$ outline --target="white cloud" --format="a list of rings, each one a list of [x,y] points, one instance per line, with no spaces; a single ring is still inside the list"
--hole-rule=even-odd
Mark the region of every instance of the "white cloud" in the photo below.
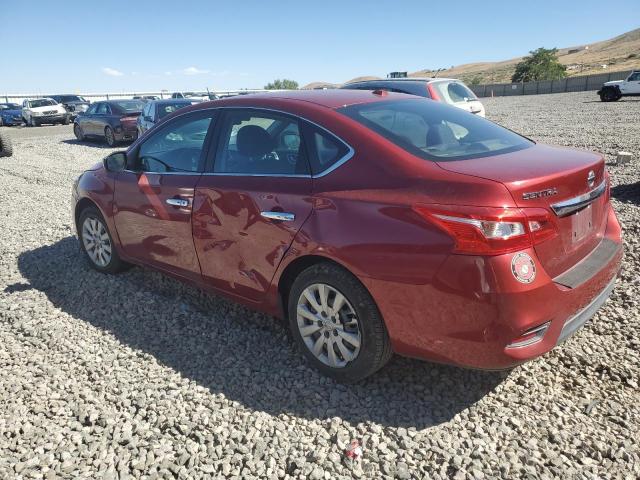
[[[103,67],[102,70],[103,73],[110,76],[123,76],[124,74],[122,72],[112,68],[108,67]]]
[[[164,75],[169,76],[173,75],[172,74],[172,72],[170,71],[166,71],[165,70]]]
[[[186,68],[181,71],[184,75],[194,75],[205,74],[209,72],[209,70],[202,70],[196,67],[192,66]]]

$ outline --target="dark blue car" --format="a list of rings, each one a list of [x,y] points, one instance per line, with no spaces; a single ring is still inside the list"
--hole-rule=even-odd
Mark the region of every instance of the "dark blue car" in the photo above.
[[[20,105],[15,103],[0,103],[0,126],[8,126],[21,125],[23,124],[22,113],[22,109]]]

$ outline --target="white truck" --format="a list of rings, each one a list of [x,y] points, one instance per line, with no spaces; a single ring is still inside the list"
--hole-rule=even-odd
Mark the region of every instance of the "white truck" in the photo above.
[[[604,83],[600,90],[597,92],[600,97],[601,101],[606,102],[616,101],[625,96],[640,96],[640,70],[632,71],[626,80],[611,81]]]

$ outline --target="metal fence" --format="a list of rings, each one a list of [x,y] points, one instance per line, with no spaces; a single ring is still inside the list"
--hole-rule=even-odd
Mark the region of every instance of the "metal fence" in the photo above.
[[[603,83],[614,80],[625,80],[632,71],[624,71],[571,77],[558,80],[538,81],[533,82],[497,84],[474,85],[470,85],[470,89],[479,97],[527,95],[558,93],[599,90]]]
[[[129,99],[135,96],[156,96],[160,98],[171,98],[172,93],[167,91],[155,91],[151,92],[126,92],[104,93],[76,93],[79,95],[92,102],[113,99]],[[43,94],[15,93],[0,94],[0,100],[9,103],[21,103],[24,99],[31,98],[40,98],[48,96]],[[244,89],[242,90],[210,90],[209,93],[218,95],[220,97],[240,95],[263,92],[267,90],[261,89]]]

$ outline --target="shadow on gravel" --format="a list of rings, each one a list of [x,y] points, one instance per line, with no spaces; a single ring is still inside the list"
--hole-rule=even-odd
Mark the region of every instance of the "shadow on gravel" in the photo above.
[[[80,141],[76,139],[67,139],[60,142],[70,145],[78,145],[90,147],[98,149],[110,149],[122,147],[123,149],[128,147],[129,144],[127,143],[118,144],[116,147],[109,147],[104,140],[95,139]]]
[[[420,429],[448,421],[459,412],[471,406],[491,391],[506,377],[507,373],[473,371],[396,357],[381,371],[357,385],[340,385],[323,377],[305,365],[301,355],[295,352],[282,323],[275,319],[252,311],[220,297],[207,294],[153,271],[137,268],[116,276],[104,275],[92,270],[80,255],[76,238],[68,237],[54,244],[22,253],[19,258],[19,269],[32,288],[44,292],[54,305],[74,317],[112,334],[123,344],[152,355],[160,362],[215,394],[219,393],[249,409],[263,411],[273,415],[288,414],[313,419],[324,419],[336,416],[354,423],[371,421],[388,426],[412,426]],[[23,283],[6,288],[7,293],[18,292],[26,288]]]
[[[611,196],[615,198],[619,201],[626,203],[632,203],[640,206],[640,181],[630,184],[622,184],[611,188]]]

